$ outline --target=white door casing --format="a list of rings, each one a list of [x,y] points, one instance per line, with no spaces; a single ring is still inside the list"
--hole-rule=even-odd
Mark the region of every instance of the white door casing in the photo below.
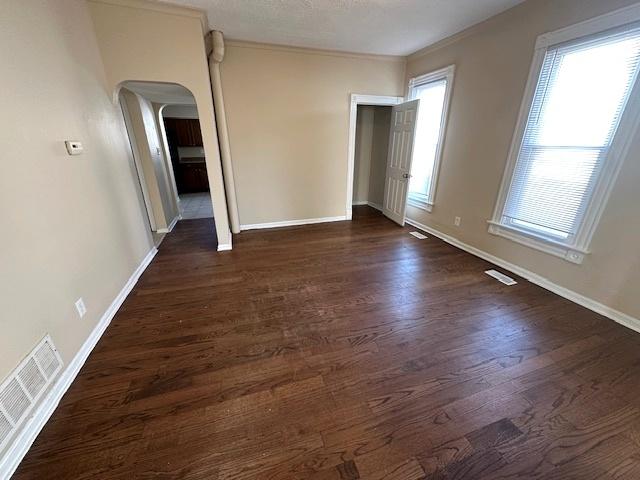
[[[418,110],[419,106],[419,100],[414,100],[394,106],[392,110],[392,123],[390,129],[390,134],[383,203],[383,214],[400,225],[404,226],[409,183]]]
[[[358,94],[351,94],[350,100],[349,136],[348,155],[347,166],[348,170],[347,179],[346,211],[345,213],[347,221],[352,219],[353,187],[355,156],[355,146],[357,123],[357,117],[358,107],[363,105],[374,106],[393,106],[401,103],[404,101],[403,97],[391,96],[385,96]]]
[[[138,181],[140,186],[142,196],[149,223],[150,229],[153,232],[157,232],[158,228],[155,219],[148,189],[141,162],[141,156],[137,146],[133,132],[132,122],[129,110],[126,102],[121,94],[119,101],[123,114],[127,135],[131,150]]]

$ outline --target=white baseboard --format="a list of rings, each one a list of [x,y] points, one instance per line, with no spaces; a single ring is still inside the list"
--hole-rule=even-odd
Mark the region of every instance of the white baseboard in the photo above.
[[[453,237],[428,226],[407,218],[405,221],[409,224],[433,235],[454,246],[494,264],[499,266],[539,286],[586,308],[617,322],[635,331],[640,333],[640,320],[580,294],[554,283],[546,278],[465,243]]]
[[[375,209],[382,211],[382,205],[373,202],[367,201],[358,201],[352,203],[352,206],[369,206]]]
[[[63,396],[79,372],[91,352],[101,337],[122,304],[137,282],[139,278],[158,252],[154,246],[136,269],[103,315],[98,323],[80,349],[39,405],[35,409],[33,415],[24,425],[13,440],[0,462],[0,479],[8,479],[15,471],[42,429],[55,410]]]
[[[222,244],[218,244],[217,251],[228,251],[232,250],[232,244],[233,238],[232,233],[229,229],[228,234],[229,242],[227,243]]]
[[[178,221],[182,219],[182,217],[181,215],[177,215],[172,221],[168,227],[168,232],[171,232],[174,228]]]
[[[283,221],[266,223],[254,224],[241,225],[241,231],[256,229],[265,229],[282,227],[303,225],[341,221],[347,220],[347,216],[337,216],[335,217],[330,217],[312,218],[296,220]]]
[[[169,227],[163,228],[158,228],[155,233],[162,233],[166,234],[171,232],[177,223],[178,221],[182,219],[182,215],[179,215],[175,217],[174,218],[168,226]]]

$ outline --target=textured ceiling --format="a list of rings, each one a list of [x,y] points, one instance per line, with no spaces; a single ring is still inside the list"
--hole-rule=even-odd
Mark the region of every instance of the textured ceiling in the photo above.
[[[396,55],[406,55],[449,36],[501,12],[524,0],[168,0],[173,4],[195,7],[206,11],[211,28],[223,31],[227,38],[259,42],[353,52]]]

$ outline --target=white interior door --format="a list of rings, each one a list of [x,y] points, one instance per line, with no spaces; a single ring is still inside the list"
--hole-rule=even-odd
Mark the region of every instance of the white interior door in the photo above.
[[[405,215],[411,167],[419,100],[414,100],[393,106],[392,115],[386,173],[383,206],[383,214],[403,227],[405,220]]]

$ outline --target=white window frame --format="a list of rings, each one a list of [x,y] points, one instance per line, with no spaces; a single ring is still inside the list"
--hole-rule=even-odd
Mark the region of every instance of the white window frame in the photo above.
[[[408,205],[430,212],[431,212],[435,203],[435,197],[442,157],[444,143],[450,103],[452,94],[455,69],[455,64],[444,68],[411,78],[408,84],[407,101],[413,100],[413,89],[420,86],[439,80],[446,80],[446,86],[443,110],[437,148],[434,161],[434,166],[431,183],[430,192],[428,196],[409,192],[407,200]],[[413,162],[417,161],[414,157]]]
[[[537,38],[534,55],[507,161],[505,170],[492,218],[489,222],[489,232],[535,249],[563,258],[572,263],[581,264],[589,251],[589,246],[616,180],[618,174],[640,123],[640,79],[632,88],[631,94],[609,151],[603,163],[580,226],[572,243],[568,244],[520,230],[512,226],[502,223],[502,217],[533,99],[546,53],[549,47],[581,38],[599,34],[611,29],[617,28],[640,21],[640,4],[635,4],[556,31],[543,34]]]

